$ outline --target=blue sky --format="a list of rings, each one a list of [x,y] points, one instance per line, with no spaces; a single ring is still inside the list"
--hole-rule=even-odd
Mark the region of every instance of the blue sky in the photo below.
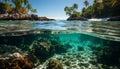
[[[36,14],[40,16],[45,16],[49,18],[60,19],[66,19],[68,16],[65,15],[64,7],[67,6],[71,6],[75,3],[77,3],[79,7],[79,9],[77,10],[81,11],[81,10],[84,6],[83,2],[86,0],[30,0],[30,2],[34,9],[35,7],[37,9],[37,13]],[[91,5],[93,2],[93,0],[88,0]]]

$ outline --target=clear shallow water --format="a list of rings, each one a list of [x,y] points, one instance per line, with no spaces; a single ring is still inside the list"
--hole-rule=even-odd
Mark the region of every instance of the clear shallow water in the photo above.
[[[120,22],[118,21],[110,21],[112,22],[108,21],[70,21],[61,20],[57,21],[1,21],[0,24],[0,33],[13,32],[18,31],[16,32],[23,31],[32,31],[30,30],[34,31],[32,30],[36,31],[33,33],[40,33],[40,31],[51,31],[51,34],[55,34],[59,33],[63,34],[68,33],[80,33],[90,35],[95,37],[99,37],[99,38],[111,40],[116,41],[120,41]]]
[[[62,20],[58,21],[0,21],[0,55],[7,53],[21,52],[22,50],[22,53],[27,52],[28,55],[33,55],[38,59],[40,63],[43,62],[43,64],[39,64],[39,65],[35,67],[38,69],[46,69],[47,67],[48,62],[50,58],[54,58],[60,61],[63,65],[64,69],[88,68],[97,69],[99,68],[108,69],[112,66],[113,69],[116,67],[119,69],[120,67],[120,63],[119,58],[120,60],[120,53],[119,55],[120,49],[120,22],[118,21],[112,22],[106,21],[102,22],[98,21],[94,22],[90,21],[67,21]],[[16,49],[18,49],[21,51],[16,51]]]

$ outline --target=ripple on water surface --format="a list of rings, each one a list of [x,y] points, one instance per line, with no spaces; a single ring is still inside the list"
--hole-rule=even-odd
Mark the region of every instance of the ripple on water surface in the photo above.
[[[38,34],[42,32],[43,34],[44,32],[45,31],[45,33],[47,33],[46,31],[50,31],[48,32],[52,34],[57,34],[64,33],[62,34],[79,33],[86,34],[97,37],[110,40],[119,41],[120,41],[120,22],[118,21],[111,21],[113,22],[107,21],[95,21],[97,22],[93,21],[67,21],[63,20],[55,21],[29,21],[25,20],[27,21],[0,21],[0,35],[4,35],[5,37],[4,33],[8,33],[7,34],[9,33],[9,35],[12,34],[14,35],[14,33],[18,35],[19,35],[19,31],[22,35],[22,33],[27,34],[32,34],[32,33],[36,34],[36,33]]]

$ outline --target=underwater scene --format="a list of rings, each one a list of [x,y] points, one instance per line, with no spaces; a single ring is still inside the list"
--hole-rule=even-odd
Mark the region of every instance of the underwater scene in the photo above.
[[[107,21],[101,22],[103,21],[67,21],[63,20],[49,21],[27,21],[29,20],[3,21],[1,19],[0,24],[0,69],[120,69],[120,22],[118,21]]]

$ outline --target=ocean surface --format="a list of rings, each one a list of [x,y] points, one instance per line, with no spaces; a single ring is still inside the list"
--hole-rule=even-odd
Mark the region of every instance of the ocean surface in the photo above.
[[[2,20],[4,21],[0,21],[0,59],[1,57],[1,56],[7,53],[10,54],[17,53],[15,52],[22,54],[20,55],[24,55],[25,52],[27,55],[31,55],[35,56],[34,60],[35,59],[39,61],[33,63],[34,65],[33,69],[53,69],[51,68],[58,69],[105,69],[120,69],[120,21],[68,21],[64,20],[48,21],[29,21],[25,20],[11,21],[6,21]],[[54,59],[57,60],[55,65],[51,66],[50,59]],[[1,66],[0,66],[1,69],[3,67]],[[59,62],[58,64],[57,62],[58,60]],[[61,64],[63,65],[58,65]],[[0,60],[1,62],[1,58]]]

